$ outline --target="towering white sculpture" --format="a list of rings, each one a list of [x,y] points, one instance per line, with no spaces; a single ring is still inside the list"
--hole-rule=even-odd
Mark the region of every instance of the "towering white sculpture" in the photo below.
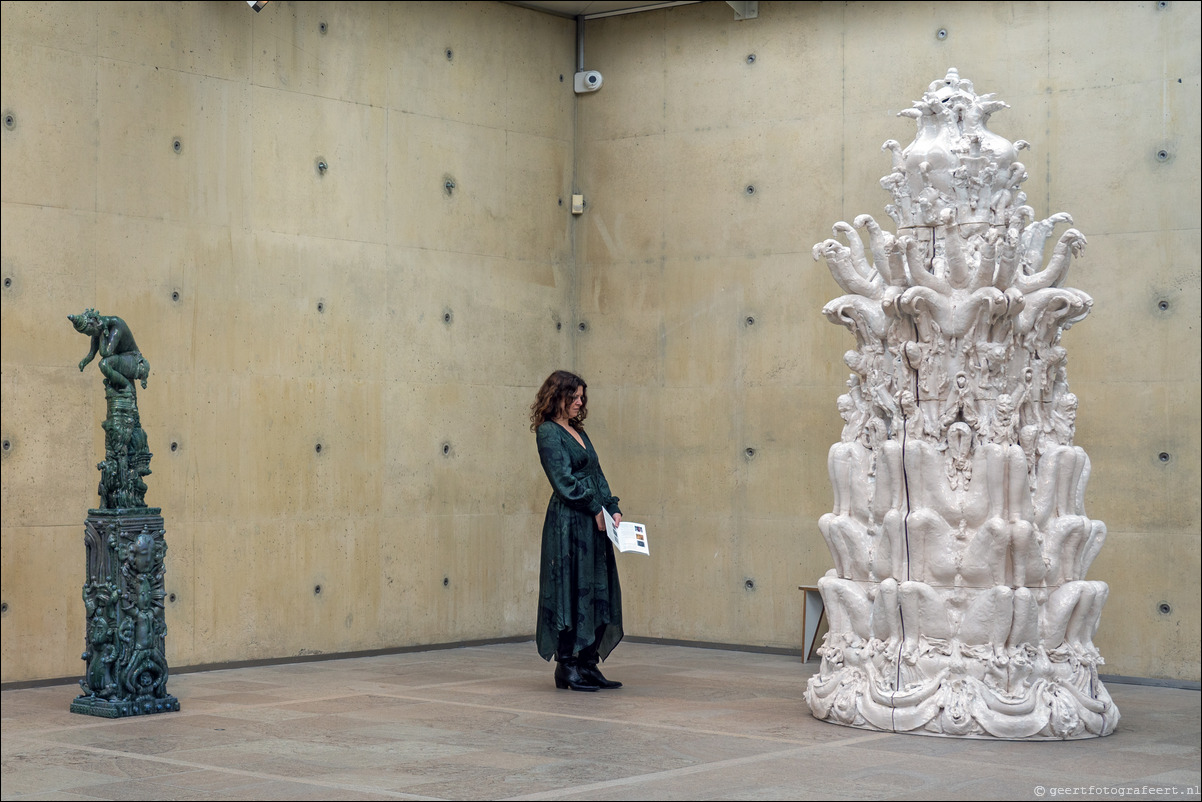
[[[1103,660],[1092,641],[1109,587],[1084,578],[1106,535],[1106,526],[1088,517],[1083,504],[1091,461],[1073,441],[1077,399],[1068,389],[1062,333],[1089,313],[1093,300],[1083,292],[1061,286],[1072,258],[1081,254],[1086,237],[1071,227],[1061,235],[1045,264],[1043,251],[1056,225],[1073,221],[1064,212],[1039,221],[1018,186],[1028,177],[1017,153],[1029,143],[1011,142],[987,129],[988,117],[1008,104],[982,94],[952,69],[902,115],[916,119],[919,134],[907,148],[889,139],[893,170],[880,181],[894,198],[886,208],[898,231],[890,235],[868,214],[834,225],[835,237],[813,246],[846,294],[825,305],[824,315],[854,332],[858,347],[845,353],[849,389],[836,403],[846,426],[828,455],[835,507],[818,522],[836,565],[819,583],[829,621],[820,670],[807,684],[806,698],[816,718],[867,729],[950,736],[1015,739],[1065,739],[1111,734],[1120,716],[1096,671]]]

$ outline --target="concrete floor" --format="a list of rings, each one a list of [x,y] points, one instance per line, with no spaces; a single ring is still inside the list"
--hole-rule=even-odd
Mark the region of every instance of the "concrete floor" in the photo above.
[[[540,660],[529,642],[172,675],[167,690],[181,701],[181,712],[112,720],[68,713],[77,686],[61,686],[5,691],[2,695],[2,799],[266,800],[271,799],[756,799],[1028,799],[1069,794],[1075,798],[1155,795],[1199,799],[1200,695],[1197,691],[1108,683],[1122,717],[1114,736],[1088,741],[1025,743],[882,734],[824,724],[812,718],[802,696],[805,682],[818,666],[789,656],[626,642],[603,667],[608,677],[627,683],[619,690],[591,694],[555,690],[551,665]]]

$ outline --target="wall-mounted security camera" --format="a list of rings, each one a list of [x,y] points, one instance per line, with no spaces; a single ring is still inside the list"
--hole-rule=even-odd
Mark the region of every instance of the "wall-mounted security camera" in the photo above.
[[[592,70],[575,73],[574,80],[574,88],[576,93],[584,93],[596,91],[601,87],[603,79],[601,73]]]

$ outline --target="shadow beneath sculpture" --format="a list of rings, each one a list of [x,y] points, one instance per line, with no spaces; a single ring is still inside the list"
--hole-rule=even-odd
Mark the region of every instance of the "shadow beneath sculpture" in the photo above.
[[[151,455],[139,418],[135,380],[145,388],[150,368],[123,320],[89,311],[68,317],[77,331],[91,337],[91,349],[79,365],[81,372],[99,352],[107,406],[105,430],[105,460],[98,464],[100,508],[90,510],[85,525],[86,573],[83,595],[86,614],[85,675],[79,684],[84,692],[71,703],[70,712],[113,718],[180,710],[179,701],[166,692],[168,669],[165,652],[164,578],[165,530],[160,508],[147,508],[144,499]]]
[[[893,171],[880,182],[894,197],[886,212],[898,223],[895,237],[866,215],[833,227],[848,243],[830,239],[813,247],[847,294],[826,304],[824,315],[854,332],[858,348],[845,354],[849,391],[837,400],[846,427],[827,459],[836,503],[818,522],[836,565],[819,583],[829,622],[820,671],[808,682],[806,698],[816,718],[876,730],[950,736],[1015,739],[1069,739],[1109,735],[1120,717],[1097,673],[1102,658],[1092,641],[1108,591],[1106,583],[1084,579],[1105,538],[1106,526],[1087,517],[1083,503],[1091,465],[1084,450],[1073,445],[1077,399],[1068,389],[1061,333],[1088,316],[1093,300],[1083,292],[1061,286],[1072,257],[1081,254],[1086,238],[1070,227],[1043,265],[1044,246],[1057,224],[1073,222],[1065,213],[1038,222],[1019,187],[1027,173],[1015,156],[1027,142],[1012,143],[985,128],[990,114],[1007,106],[990,95],[979,96],[953,69],[905,113],[918,121],[918,137],[904,150],[892,139],[882,147],[893,154]],[[867,250],[856,229],[870,233]]]

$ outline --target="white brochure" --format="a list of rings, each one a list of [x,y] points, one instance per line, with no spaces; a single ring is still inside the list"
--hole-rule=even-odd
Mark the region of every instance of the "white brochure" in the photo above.
[[[616,524],[613,518],[608,511],[603,509],[607,533],[616,548],[621,552],[633,552],[649,556],[646,527],[641,524],[626,521]]]

